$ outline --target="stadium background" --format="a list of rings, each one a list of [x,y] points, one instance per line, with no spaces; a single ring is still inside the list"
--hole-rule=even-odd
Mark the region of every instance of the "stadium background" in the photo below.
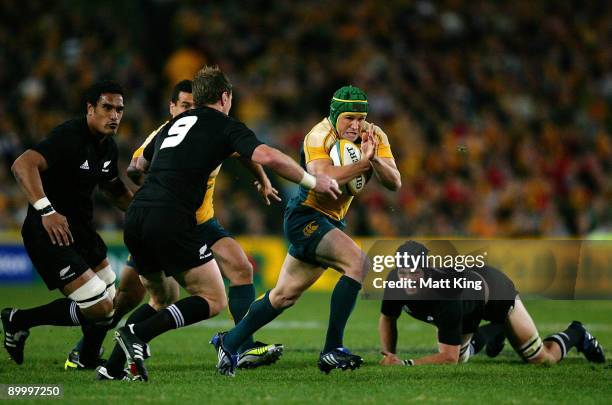
[[[349,83],[365,88],[372,104],[369,119],[387,130],[404,184],[399,193],[390,193],[372,182],[348,212],[349,234],[370,237],[398,237],[402,235],[472,237],[580,237],[608,235],[612,226],[612,91],[611,10],[602,2],[515,2],[504,4],[481,1],[400,1],[388,2],[364,1],[350,5],[315,1],[277,2],[271,7],[264,1],[208,3],[147,0],[124,2],[37,1],[3,2],[0,6],[0,228],[4,242],[20,244],[18,232],[28,205],[9,171],[13,160],[57,124],[83,112],[82,91],[98,78],[114,78],[126,87],[126,111],[117,136],[123,169],[142,138],[167,118],[167,102],[172,84],[191,76],[205,63],[221,65],[235,85],[234,115],[248,124],[263,140],[298,158],[300,143],[305,133],[328,112],[329,97],[338,86]],[[245,169],[230,161],[225,164],[215,190],[215,212],[221,223],[236,236],[281,236],[283,204],[262,205]],[[98,195],[95,220],[114,250],[121,249],[122,215]],[[4,244],[0,274],[15,273],[13,251]],[[286,202],[295,191],[294,185],[273,177]],[[284,256],[282,240],[275,255]]]
[[[0,228],[4,241],[20,243],[18,232],[28,204],[9,172],[13,160],[57,124],[83,112],[82,93],[95,79],[114,78],[126,87],[126,110],[117,138],[121,154],[121,169],[126,167],[131,153],[148,133],[167,117],[167,102],[172,84],[189,77],[205,63],[221,65],[235,85],[234,115],[251,126],[262,139],[297,158],[302,137],[327,112],[330,95],[339,86],[350,82],[367,90],[371,106],[370,120],[387,130],[404,183],[400,193],[391,193],[372,183],[348,213],[350,235],[395,237],[402,235],[492,237],[578,237],[609,232],[612,225],[612,66],[610,10],[602,1],[579,2],[395,1],[382,5],[375,1],[347,4],[306,1],[268,3],[263,1],[210,3],[146,0],[125,2],[27,1],[0,4]],[[266,208],[259,200],[248,173],[233,162],[225,163],[215,191],[216,215],[227,229],[239,236],[281,235],[281,203]],[[122,214],[97,197],[96,222],[99,230],[116,231],[106,238],[119,249]],[[286,201],[296,191],[293,185],[274,177]],[[12,256],[4,249],[2,273],[10,272]]]
[[[83,113],[82,92],[98,78],[115,78],[126,87],[126,110],[116,139],[120,149],[122,171],[142,139],[166,118],[170,89],[176,81],[189,77],[205,63],[220,65],[235,85],[233,115],[247,123],[264,140],[297,158],[303,135],[328,112],[330,94],[347,82],[361,87],[370,95],[370,120],[386,129],[404,182],[399,193],[389,193],[372,182],[349,211],[349,233],[372,240],[410,236],[497,238],[612,238],[612,8],[602,1],[518,1],[508,2],[450,0],[329,2],[317,1],[236,1],[208,2],[161,0],[107,1],[0,1],[0,305],[38,306],[56,296],[37,282],[21,244],[19,230],[28,204],[9,171],[13,160],[60,122]],[[293,310],[261,332],[260,340],[287,342],[288,352],[278,366],[239,375],[234,383],[214,375],[214,354],[202,343],[212,332],[232,325],[227,315],[160,338],[150,363],[155,382],[145,388],[113,385],[101,390],[87,374],[65,375],[59,362],[81,332],[76,328],[37,328],[27,354],[32,361],[18,368],[1,358],[0,382],[63,383],[71,401],[172,402],[200,401],[341,402],[407,402],[533,402],[608,403],[612,396],[609,372],[587,367],[575,352],[558,368],[526,368],[508,348],[495,360],[476,358],[466,366],[391,370],[375,367],[379,357],[375,324],[379,306],[373,301],[360,301],[347,329],[347,345],[366,357],[366,365],[360,372],[319,377],[314,364],[327,321],[329,293],[308,292]],[[215,212],[221,223],[238,237],[256,265],[258,290],[273,283],[286,247],[281,233],[283,204],[263,205],[243,168],[228,160],[219,176],[215,193]],[[584,319],[606,348],[612,347],[611,301],[534,301],[527,304],[543,336],[564,327],[570,319]],[[95,220],[110,247],[115,271],[121,267],[126,252],[121,242],[122,214],[97,195]],[[417,356],[434,351],[434,328],[404,319],[400,324],[400,354]],[[296,191],[293,185],[273,177],[286,202]],[[335,278],[331,275],[319,287],[327,290]]]
[[[6,244],[21,244],[18,232],[28,204],[9,171],[14,159],[58,123],[83,112],[82,92],[97,78],[114,78],[126,87],[126,111],[117,136],[123,169],[144,137],[167,117],[167,102],[172,84],[191,76],[205,63],[221,65],[235,85],[234,115],[248,124],[263,140],[298,158],[302,137],[327,112],[331,93],[342,84],[351,83],[367,90],[371,105],[369,119],[387,130],[404,184],[399,193],[390,193],[373,182],[355,202],[348,216],[348,233],[367,237],[432,236],[565,238],[608,235],[612,226],[612,91],[611,10],[602,2],[515,2],[497,5],[487,1],[395,1],[380,5],[377,1],[330,5],[315,1],[275,2],[272,8],[264,1],[209,3],[145,0],[125,2],[36,1],[2,2],[0,8],[0,233],[5,244],[0,255],[0,274],[5,279],[19,277],[14,262],[27,267],[27,260]],[[265,207],[258,198],[249,173],[229,160],[217,180],[215,212],[221,223],[236,236],[281,236],[283,203]],[[113,248],[115,267],[120,266],[122,214],[98,195],[94,219]],[[295,191],[295,185],[273,177],[286,202]],[[275,240],[275,258],[268,259],[269,268],[284,255],[284,244]]]

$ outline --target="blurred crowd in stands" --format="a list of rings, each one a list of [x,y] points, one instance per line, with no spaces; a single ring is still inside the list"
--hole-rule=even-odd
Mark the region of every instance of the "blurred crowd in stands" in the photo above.
[[[326,1],[238,1],[206,2],[162,0],[115,2],[65,0],[47,1],[24,0],[0,2],[0,230],[19,229],[28,205],[9,171],[13,160],[57,124],[84,113],[83,91],[95,80],[111,77],[124,85],[126,109],[117,138],[123,170],[145,136],[168,117],[167,106],[172,84],[191,76],[205,64],[219,64],[234,83],[234,116],[246,122],[262,140],[299,159],[299,148],[306,132],[327,114],[334,89],[349,83],[363,88],[370,97],[370,120],[383,128],[388,135],[404,184],[398,193],[387,192],[372,181],[348,213],[349,231],[364,236],[383,235],[508,237],[531,236],[559,237],[582,236],[612,226],[612,8],[604,1],[530,1],[495,2],[484,0],[330,2]],[[260,202],[249,173],[234,162],[225,163],[215,193],[215,209],[220,222],[236,235],[281,234],[282,208],[295,191],[295,186],[275,177],[283,193],[283,203],[267,207]],[[100,229],[122,229],[123,215],[97,196],[96,220]]]

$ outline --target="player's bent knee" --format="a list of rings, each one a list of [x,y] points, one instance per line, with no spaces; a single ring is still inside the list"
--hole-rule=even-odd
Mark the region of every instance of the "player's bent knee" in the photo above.
[[[235,285],[251,284],[253,281],[253,267],[251,263],[246,259],[245,260],[241,260],[240,264],[236,268],[236,279],[234,283]]]
[[[368,257],[360,250],[358,250],[357,259],[352,260],[344,272],[344,274],[354,279],[359,281],[363,281],[367,275],[368,271],[370,267],[370,262]]]
[[[208,295],[196,294],[207,301],[209,308],[209,317],[213,317],[217,315],[223,311],[227,307],[228,303],[224,290],[222,294],[206,294]]]
[[[99,303],[105,301],[111,302],[109,312],[112,310],[112,302],[109,298],[105,282],[96,276],[90,279],[67,296],[75,302],[84,313],[88,308],[96,306]],[[106,304],[99,304],[103,306]]]
[[[157,311],[166,308],[174,303],[178,300],[178,294],[171,294],[171,295],[163,297],[156,297],[152,295],[149,302],[149,305]]]
[[[217,315],[223,311],[227,306],[227,300],[217,301],[208,300],[209,308],[209,317],[213,317]]]
[[[105,283],[107,292],[112,302],[115,298],[116,292],[115,284],[116,276],[110,264],[99,271],[95,274]]]
[[[85,309],[81,309],[81,311],[88,320],[100,325],[107,325],[111,323],[114,312],[113,307],[113,303],[108,297],[106,298],[96,303],[96,304]]]

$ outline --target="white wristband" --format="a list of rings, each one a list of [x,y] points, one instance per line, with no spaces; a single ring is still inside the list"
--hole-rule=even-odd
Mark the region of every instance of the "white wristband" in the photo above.
[[[43,197],[35,202],[33,205],[33,206],[36,210],[40,210],[46,207],[51,204],[47,197]]]
[[[312,189],[315,188],[316,184],[316,177],[312,175],[306,171],[304,171],[304,174],[299,184],[304,187],[308,189]]]

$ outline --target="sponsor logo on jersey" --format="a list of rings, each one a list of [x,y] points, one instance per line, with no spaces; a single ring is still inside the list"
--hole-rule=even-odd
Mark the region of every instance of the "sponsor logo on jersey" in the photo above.
[[[315,221],[311,221],[310,223],[303,228],[303,233],[306,237],[310,237],[319,227],[319,225],[315,223],[317,222]]]
[[[102,170],[102,172],[107,173],[108,173],[110,169],[109,166],[111,162],[110,160],[105,162],[104,162]]]
[[[199,258],[202,259],[209,258],[212,253],[211,251],[207,252],[208,247],[207,246],[205,243],[199,250]]]
[[[85,170],[89,170],[89,167],[88,160],[85,160],[80,166],[80,168]]]

